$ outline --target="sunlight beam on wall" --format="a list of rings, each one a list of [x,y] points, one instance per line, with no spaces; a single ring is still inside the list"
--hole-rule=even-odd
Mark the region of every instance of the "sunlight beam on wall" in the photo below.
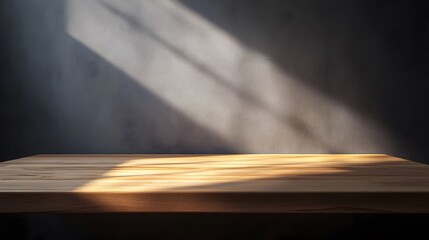
[[[68,1],[67,12],[68,16],[67,31],[71,36],[116,66],[145,88],[194,121],[226,139],[241,151],[252,152],[372,152],[390,148],[389,135],[382,126],[369,119],[354,112],[346,106],[323,95],[281,70],[267,57],[247,47],[230,35],[176,1],[167,0],[141,1],[130,0],[124,1],[101,0],[87,1],[74,0]]]

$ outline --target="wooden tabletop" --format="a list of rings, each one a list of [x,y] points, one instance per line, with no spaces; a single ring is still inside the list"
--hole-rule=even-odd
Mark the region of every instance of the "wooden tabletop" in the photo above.
[[[391,156],[379,154],[244,154],[222,155],[37,155],[0,163],[0,213],[37,212],[241,212],[345,213],[362,212],[368,213],[385,212],[425,213],[429,212],[429,166]]]

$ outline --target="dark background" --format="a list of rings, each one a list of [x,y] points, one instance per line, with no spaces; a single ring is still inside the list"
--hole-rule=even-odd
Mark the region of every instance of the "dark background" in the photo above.
[[[0,2],[0,120],[0,161],[40,153],[386,153],[429,164],[427,101],[429,54],[429,2],[422,0],[344,0],[260,1],[252,0],[106,1],[25,0]],[[385,231],[412,232],[427,223],[427,216],[307,215],[174,215],[35,215],[1,216],[5,233],[18,233],[31,239],[56,239],[66,237],[119,236],[128,232],[130,236],[141,236],[145,224],[150,225],[148,235],[194,232],[194,238],[213,236],[224,237],[242,233],[256,237],[275,238],[287,236],[341,236],[352,233],[356,235]]]

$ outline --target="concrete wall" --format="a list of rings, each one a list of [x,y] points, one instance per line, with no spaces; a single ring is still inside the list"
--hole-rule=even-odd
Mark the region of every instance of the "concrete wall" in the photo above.
[[[427,155],[426,126],[427,114],[425,93],[427,88],[428,38],[427,3],[423,1],[199,1],[186,0],[138,1],[81,0],[58,1],[2,1],[2,59],[3,65],[1,115],[3,120],[2,153],[7,157],[37,153],[86,153],[147,152],[226,153],[230,152],[323,153],[385,152],[425,162]]]

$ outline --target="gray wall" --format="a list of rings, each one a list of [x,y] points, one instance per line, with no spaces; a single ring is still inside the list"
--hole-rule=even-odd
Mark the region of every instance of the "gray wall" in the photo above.
[[[228,153],[232,152],[293,153],[364,153],[382,152],[428,162],[426,93],[427,89],[428,37],[427,1],[191,1],[84,0],[60,1],[37,0],[33,1],[2,1],[1,6],[2,76],[1,87],[2,151],[3,159],[37,153],[144,153],[149,152],[172,153]]]

